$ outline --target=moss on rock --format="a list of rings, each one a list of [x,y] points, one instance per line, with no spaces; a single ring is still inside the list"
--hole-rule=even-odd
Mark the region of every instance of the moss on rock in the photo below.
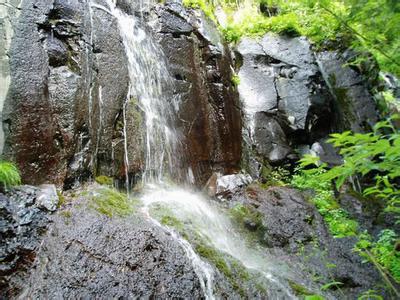
[[[113,186],[113,178],[103,175],[99,175],[101,176],[97,176],[95,179],[96,182],[101,185],[112,186]]]
[[[109,217],[119,216],[120,217],[126,217],[134,212],[133,201],[128,198],[125,194],[121,193],[114,189],[104,187],[94,191],[90,197],[91,205],[99,212]]]

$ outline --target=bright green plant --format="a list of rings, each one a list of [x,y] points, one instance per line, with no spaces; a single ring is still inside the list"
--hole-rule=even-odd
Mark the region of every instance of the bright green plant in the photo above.
[[[227,17],[221,29],[226,39],[231,42],[238,42],[242,36],[261,36],[267,32],[272,32],[293,35],[305,35],[318,47],[327,47],[329,41],[336,42],[339,38],[341,47],[352,47],[360,51],[367,51],[373,54],[382,69],[400,76],[400,54],[399,50],[400,44],[400,2],[391,0],[255,0],[251,1],[237,0],[184,0],[185,6],[203,10],[207,16],[216,21],[214,13],[216,7],[221,7]],[[266,7],[274,8],[277,14],[263,14],[260,9],[261,2]]]
[[[231,80],[232,84],[236,87],[240,84],[240,79],[238,75],[237,74],[233,74],[235,75],[232,75]]]
[[[339,206],[335,199],[331,184],[331,182],[323,177],[326,172],[326,170],[321,167],[310,169],[304,169],[301,167],[293,177],[291,183],[294,186],[302,190],[313,190],[315,194],[310,200],[316,207],[323,217],[329,228],[329,229],[333,236],[338,237],[352,236],[356,235],[358,226],[357,222],[349,217],[346,211]]]
[[[98,184],[103,185],[109,186],[113,186],[113,180],[114,182],[113,178],[103,175],[100,175],[100,176],[95,177],[95,180]]]
[[[101,188],[94,190],[91,194],[90,198],[92,207],[93,207],[99,212],[109,217],[119,216],[120,217],[126,217],[134,212],[132,200],[131,200],[124,194],[119,192],[113,188],[101,187]]]
[[[342,165],[336,166],[318,175],[317,180],[328,181],[334,180],[338,190],[343,185],[346,180],[352,179],[356,176],[366,177],[368,176],[373,178],[373,184],[362,191],[365,196],[374,196],[385,201],[386,205],[386,211],[400,213],[400,191],[396,181],[400,176],[400,132],[392,125],[391,120],[384,120],[376,124],[373,129],[373,132],[364,134],[347,131],[342,133],[332,134],[330,141],[335,147],[340,148],[340,153],[344,159]],[[319,157],[306,156],[301,161],[302,166],[317,164],[319,160]],[[327,164],[322,164],[318,169],[324,169]]]
[[[376,242],[372,238],[367,232],[361,233],[359,240],[354,249],[357,252],[366,260],[363,262],[369,262],[375,265],[375,266],[381,274],[387,285],[396,296],[398,298],[400,297],[400,293],[392,283],[393,280],[400,284],[400,253],[397,248],[399,247],[399,237],[393,230],[387,229],[381,231]],[[361,295],[360,299],[383,299],[378,297],[367,298]]]
[[[216,21],[214,14],[214,7],[212,1],[202,0],[183,0],[183,5],[186,7],[195,9],[199,9],[203,11],[205,15],[211,19],[212,20]]]
[[[5,161],[0,161],[0,184],[5,188],[7,188],[13,186],[18,185],[21,183],[21,179],[19,171],[15,164],[11,162]]]
[[[372,290],[368,290],[365,292],[356,299],[359,300],[370,300],[374,299],[379,300],[383,300],[383,297],[377,294],[376,291]]]
[[[392,125],[392,120],[399,117],[394,115],[391,119],[378,122],[370,133],[353,133],[348,131],[343,133],[333,134],[329,142],[339,149],[343,159],[343,164],[328,169],[326,164],[320,163],[318,157],[306,156],[301,160],[302,169],[313,165],[313,169],[303,169],[300,174],[294,176],[293,181],[299,187],[310,187],[316,190],[315,204],[327,222],[331,231],[343,222],[334,222],[339,219],[334,206],[330,206],[333,195],[327,195],[332,180],[338,190],[347,181],[351,181],[357,177],[363,178],[368,178],[368,186],[362,190],[365,197],[373,196],[383,201],[386,206],[385,210],[396,214],[400,213],[400,193],[398,183],[400,176],[400,137],[399,130]],[[383,230],[375,242],[367,233],[361,234],[355,249],[361,255],[376,266],[381,273],[387,284],[399,297],[400,295],[391,283],[390,276],[399,283],[400,277],[400,255],[396,248],[398,244],[398,236],[391,230]],[[354,227],[355,235],[358,229]]]
[[[394,231],[389,229],[381,230],[377,241],[373,241],[371,236],[366,232],[360,235],[359,241],[356,245],[355,250],[363,257],[368,261],[373,263],[378,264],[379,269],[395,279],[400,284],[400,252],[395,249],[399,244],[399,237]]]

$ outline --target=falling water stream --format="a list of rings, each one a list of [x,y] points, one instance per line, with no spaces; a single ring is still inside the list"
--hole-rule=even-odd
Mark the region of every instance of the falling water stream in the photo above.
[[[172,170],[177,169],[176,162],[181,156],[178,150],[178,139],[175,130],[171,127],[179,102],[178,98],[167,97],[166,91],[170,91],[174,89],[173,81],[167,70],[165,60],[159,46],[155,44],[154,40],[143,28],[140,18],[126,14],[117,7],[114,1],[106,0],[107,7],[98,4],[93,0],[90,6],[103,10],[115,17],[118,24],[128,60],[128,67],[130,83],[126,102],[133,98],[137,100],[145,118],[145,168],[143,179],[145,186],[141,200],[143,204],[143,212],[158,226],[163,227],[182,247],[190,260],[199,279],[204,294],[207,299],[214,299],[215,269],[195,252],[192,245],[184,239],[173,229],[162,224],[153,213],[154,209],[161,206],[170,211],[173,216],[210,243],[217,250],[230,256],[239,261],[248,269],[258,273],[263,277],[268,286],[268,294],[276,299],[289,299],[296,298],[282,278],[286,276],[284,268],[277,268],[268,255],[265,249],[252,248],[246,245],[244,236],[240,234],[224,211],[214,203],[198,193],[166,184],[165,175],[172,177]],[[129,166],[126,141],[126,130],[124,130],[125,138],[125,164]],[[123,115],[125,120],[127,106],[125,102]]]

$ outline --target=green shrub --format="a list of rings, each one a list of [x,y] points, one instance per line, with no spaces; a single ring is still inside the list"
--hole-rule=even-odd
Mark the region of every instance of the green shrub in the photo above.
[[[13,186],[18,185],[21,183],[21,179],[19,171],[15,164],[11,162],[5,161],[0,161],[0,182],[3,187],[7,188]]]
[[[400,192],[398,182],[400,175],[400,132],[392,125],[392,121],[399,117],[394,115],[393,118],[379,122],[374,126],[372,132],[363,134],[348,132],[333,134],[329,142],[339,149],[343,159],[343,164],[328,169],[326,164],[321,164],[318,157],[306,156],[301,160],[301,172],[293,177],[293,184],[300,188],[313,188],[316,192],[316,196],[313,201],[329,226],[332,232],[352,233],[357,234],[357,223],[347,218],[347,214],[336,205],[330,186],[333,181],[338,189],[346,182],[358,176],[363,184],[363,193],[365,197],[374,197],[383,201],[386,211],[393,212],[398,216],[400,209]],[[359,241],[354,249],[368,261],[374,264],[381,273],[387,284],[398,297],[400,294],[392,284],[389,277],[400,283],[400,255],[397,249],[399,237],[393,231],[388,229],[381,232],[377,241],[373,241],[371,236],[366,233],[359,235]],[[311,166],[315,167],[311,169],[304,169]],[[335,236],[343,236],[340,234]]]
[[[240,79],[238,75],[237,74],[233,74],[235,75],[232,75],[231,80],[232,84],[236,87],[240,84]]]
[[[377,241],[373,241],[371,236],[366,232],[360,235],[359,241],[355,247],[355,251],[356,251],[369,262],[378,264],[379,269],[380,268],[392,276],[396,281],[396,282],[400,283],[400,252],[396,248],[399,244],[399,237],[394,231],[389,229],[386,229],[381,231],[378,237]]]
[[[316,194],[310,200],[316,207],[325,220],[332,235],[336,237],[340,237],[353,236],[357,234],[358,223],[348,216],[347,212],[340,207],[334,197],[331,182],[325,179],[321,180],[321,177],[327,172],[321,167],[317,168],[307,170],[300,168],[293,177],[291,183],[295,187],[302,190],[313,190]]]
[[[214,14],[214,7],[212,3],[212,1],[202,0],[183,0],[183,4],[184,6],[189,8],[198,9],[202,10],[207,17],[214,21],[216,21]]]
[[[319,165],[318,170],[323,170],[315,179],[324,182],[329,182],[334,181],[338,190],[347,180],[358,176],[371,178],[372,182],[369,186],[363,190],[364,196],[373,196],[383,200],[386,205],[386,210],[397,214],[400,213],[400,190],[396,182],[400,177],[400,131],[393,126],[390,120],[384,120],[374,125],[373,132],[364,134],[347,131],[342,133],[332,134],[330,141],[335,147],[340,148],[339,152],[343,157],[343,164],[326,170],[326,164]],[[305,156],[301,161],[301,165],[305,167],[318,164],[319,157]],[[393,116],[394,119],[400,116]]]
[[[261,36],[267,32],[272,32],[290,35],[302,35],[307,37],[319,48],[323,48],[330,44],[336,45],[336,47],[352,47],[362,52],[367,51],[373,54],[382,69],[400,76],[400,54],[398,50],[400,45],[400,5],[400,1],[374,0],[349,0],[345,1],[313,0],[258,0],[250,1],[238,0],[234,1],[228,0],[183,0],[184,6],[203,10],[206,15],[215,21],[214,8],[220,5],[227,16],[227,22],[221,30],[228,42],[238,42],[242,36]],[[260,8],[261,3],[265,6],[272,7],[278,11],[276,15],[268,16],[261,13]]]

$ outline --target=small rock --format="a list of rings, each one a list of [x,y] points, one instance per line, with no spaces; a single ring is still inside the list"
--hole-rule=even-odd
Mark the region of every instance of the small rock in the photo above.
[[[56,210],[58,205],[59,199],[55,185],[49,184],[44,184],[39,187],[41,188],[40,192],[37,197],[36,204],[39,208],[44,208],[47,210],[52,212]]]
[[[245,186],[246,186],[252,182],[253,180],[251,176],[247,174],[233,174],[231,175],[227,175],[219,177],[216,182],[216,194],[219,199],[228,198],[232,195],[239,191]]]

